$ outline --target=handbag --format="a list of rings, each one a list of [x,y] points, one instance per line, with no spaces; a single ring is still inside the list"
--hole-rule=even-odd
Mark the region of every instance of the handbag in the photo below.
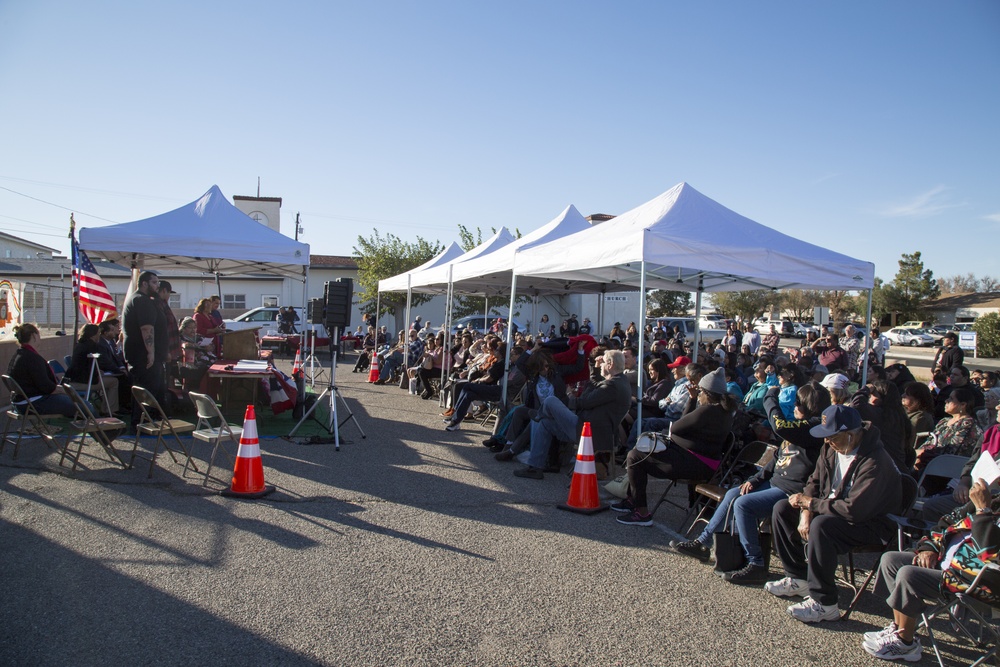
[[[732,524],[731,519],[733,504],[730,504],[722,530],[713,533],[715,557],[715,572],[720,573],[729,572],[741,569],[746,565],[746,556],[738,536],[731,528]]]
[[[605,490],[617,497],[622,499],[626,499],[628,495],[628,490],[629,486],[627,474],[623,474],[607,482],[604,486]]]
[[[669,441],[669,437],[665,434],[658,432],[644,432],[639,435],[634,449],[643,453],[658,453],[666,450],[666,445]]]

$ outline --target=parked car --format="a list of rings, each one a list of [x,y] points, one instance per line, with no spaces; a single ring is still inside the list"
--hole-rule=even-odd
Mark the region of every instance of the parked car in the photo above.
[[[914,329],[927,328],[933,325],[930,321],[908,321],[899,326],[901,328],[910,329],[912,328]]]
[[[900,328],[892,328],[884,335],[894,344],[914,347],[921,346],[932,346],[934,341],[932,336],[917,329]]]
[[[973,331],[974,323],[959,323],[953,325],[952,330],[957,331]]]
[[[699,320],[699,326],[703,329],[725,329],[729,326],[729,321],[721,315],[715,314],[703,314]]]
[[[678,317],[660,317],[658,318],[647,318],[647,323],[653,324],[654,327],[658,325],[667,327],[672,331],[675,326],[680,326],[689,340],[693,338],[696,326],[694,318]],[[720,329],[701,329],[701,340],[714,342],[721,340],[726,334],[725,328]]]
[[[797,322],[793,322],[793,336],[797,338],[805,338],[810,331],[819,335],[819,329],[815,326]]]
[[[508,317],[493,315],[487,317],[483,315],[473,315],[460,318],[453,321],[450,335],[455,336],[467,328],[471,328],[476,331],[482,333],[487,331],[498,317],[502,317],[506,321]],[[517,319],[512,320],[518,331],[524,331],[523,326]]]
[[[279,327],[278,314],[280,309],[276,307],[257,307],[230,319],[225,319],[224,323],[227,330],[232,331],[242,330],[260,327],[262,335],[272,331],[277,332]],[[313,325],[317,333],[316,346],[325,346],[329,344],[329,334],[323,324]],[[295,307],[295,311],[299,318],[295,324],[297,332],[301,333],[309,329],[308,319],[303,309]]]
[[[936,346],[941,346],[944,335],[950,332],[950,330],[947,326],[941,325],[936,325],[932,327],[921,329],[922,332],[932,336],[934,340],[933,345]]]
[[[756,331],[763,335],[769,334],[771,325],[775,326],[776,330],[780,336],[795,337],[794,324],[789,320],[773,320],[760,318],[754,321],[754,327]]]

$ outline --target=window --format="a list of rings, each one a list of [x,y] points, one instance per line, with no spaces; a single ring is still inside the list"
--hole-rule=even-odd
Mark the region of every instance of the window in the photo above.
[[[181,306],[179,294],[169,294],[168,304],[171,310],[179,310]]]
[[[25,289],[23,293],[22,302],[22,310],[37,309],[43,309],[45,306],[45,293],[40,290],[33,290]]]
[[[246,294],[222,294],[222,308],[229,309],[246,309]]]
[[[261,307],[278,307],[278,295],[263,295],[261,298]]]

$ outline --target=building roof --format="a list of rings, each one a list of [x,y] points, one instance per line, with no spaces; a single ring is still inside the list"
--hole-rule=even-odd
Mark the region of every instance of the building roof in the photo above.
[[[960,308],[1000,308],[1000,292],[971,292],[943,296],[929,303],[928,307],[933,310],[952,310]]]
[[[7,239],[22,244],[38,248],[42,250],[50,252],[57,255],[60,251],[56,249],[45,246],[8,233],[0,232],[0,239]]]
[[[311,254],[310,259],[310,267],[319,268],[333,268],[354,269],[358,269],[357,260],[352,256],[339,256]]]
[[[234,201],[238,200],[249,201],[257,201],[276,202],[280,205],[283,199],[279,197],[270,197],[248,196],[234,195],[233,198]]]

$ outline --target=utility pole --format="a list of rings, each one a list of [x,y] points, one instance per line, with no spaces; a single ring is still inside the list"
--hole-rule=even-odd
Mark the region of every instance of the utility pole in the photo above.
[[[298,236],[301,228],[299,222],[300,216],[299,212],[296,213],[295,230],[295,241],[298,241]]]

